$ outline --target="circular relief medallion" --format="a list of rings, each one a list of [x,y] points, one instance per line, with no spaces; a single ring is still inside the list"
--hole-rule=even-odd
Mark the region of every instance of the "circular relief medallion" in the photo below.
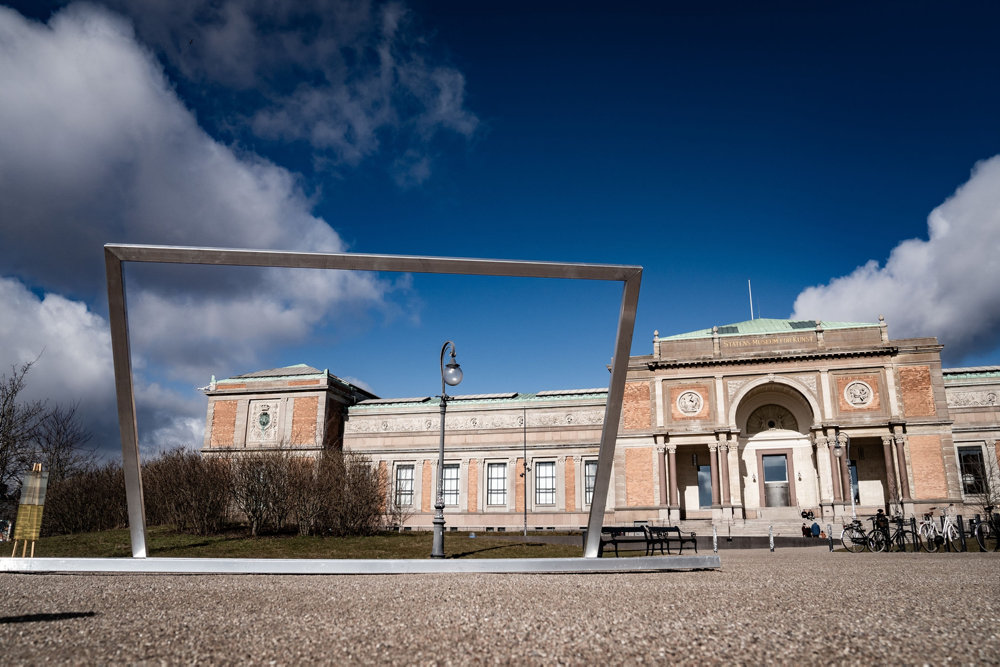
[[[703,401],[701,397],[697,392],[691,391],[687,391],[680,394],[677,399],[676,404],[679,411],[686,415],[695,415],[702,411]]]
[[[853,381],[846,386],[844,392],[844,399],[851,405],[855,407],[863,407],[867,406],[872,402],[873,396],[873,390],[868,384],[862,381]]]

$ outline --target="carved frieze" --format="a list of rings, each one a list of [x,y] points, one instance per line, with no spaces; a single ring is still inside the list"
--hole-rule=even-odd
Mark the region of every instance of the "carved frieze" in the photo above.
[[[256,400],[250,401],[250,405],[248,425],[247,443],[274,444],[278,441],[278,427],[280,420],[280,401],[272,400]]]
[[[817,382],[815,374],[803,374],[793,376],[796,380],[810,389],[814,396],[818,395]]]
[[[730,402],[732,399],[740,389],[744,385],[749,381],[742,378],[742,380],[728,380],[726,384],[727,384],[727,391]]]
[[[345,432],[350,433],[412,433],[430,431],[438,431],[440,427],[440,415],[416,417],[393,417],[377,416],[369,417],[353,415],[345,423]],[[446,418],[446,425],[449,430],[493,430],[522,428],[525,424],[522,414],[477,414],[449,413]],[[551,412],[528,414],[527,427],[551,427],[581,425],[599,425],[603,423],[604,411],[599,409],[593,410]]]
[[[984,390],[980,391],[946,391],[948,406],[958,408],[966,407],[995,406],[1000,405],[1000,392],[993,390]]]

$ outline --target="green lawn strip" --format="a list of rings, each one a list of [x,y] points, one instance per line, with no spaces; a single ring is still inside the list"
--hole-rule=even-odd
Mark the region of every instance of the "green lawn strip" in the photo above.
[[[240,532],[211,536],[201,536],[178,533],[168,527],[157,526],[147,529],[148,549],[150,557],[237,558],[417,559],[429,557],[432,539],[431,532],[386,533],[365,537],[315,537],[282,535],[251,538]],[[456,532],[445,535],[445,554],[451,558],[538,558],[577,557],[583,554],[579,545],[551,544],[535,541],[529,536],[527,541],[510,537],[486,537],[479,533],[472,539],[468,533]],[[48,537],[38,540],[35,551],[36,557],[129,557],[131,553],[128,529]]]

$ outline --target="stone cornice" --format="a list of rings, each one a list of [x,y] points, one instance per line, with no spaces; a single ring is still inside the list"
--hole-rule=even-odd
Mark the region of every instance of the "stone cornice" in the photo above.
[[[869,348],[857,350],[843,350],[784,353],[766,353],[737,357],[705,357],[692,359],[656,360],[650,360],[643,363],[648,370],[671,368],[705,366],[717,366],[740,365],[838,358],[859,357],[871,357],[893,355],[897,352],[898,348],[890,346],[875,348]]]

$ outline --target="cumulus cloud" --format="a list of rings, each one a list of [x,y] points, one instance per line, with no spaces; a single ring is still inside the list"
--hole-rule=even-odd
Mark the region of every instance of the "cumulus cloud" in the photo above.
[[[0,312],[0,368],[44,353],[31,379],[34,389],[58,402],[99,402],[104,408],[83,414],[114,414],[110,354],[104,310],[103,243],[110,242],[341,251],[346,247],[329,223],[311,214],[312,202],[290,171],[252,154],[241,153],[209,136],[179,98],[153,53],[139,42],[130,21],[95,5],[70,5],[42,25],[0,6],[0,233]],[[183,438],[198,440],[192,429],[203,421],[203,400],[191,391],[217,368],[245,370],[275,346],[303,340],[314,326],[352,315],[352,310],[387,309],[386,293],[396,287],[371,274],[129,265],[126,271],[135,369],[191,388],[183,392],[137,376],[140,428],[162,442]]]
[[[894,248],[883,266],[873,259],[847,275],[802,291],[795,300],[793,318],[870,321],[879,313],[884,313],[893,337],[937,336],[945,346],[944,356],[954,364],[969,355],[994,350],[1000,345],[1000,179],[1000,155],[975,164],[969,180],[928,216],[928,240],[912,239],[903,241]]]

